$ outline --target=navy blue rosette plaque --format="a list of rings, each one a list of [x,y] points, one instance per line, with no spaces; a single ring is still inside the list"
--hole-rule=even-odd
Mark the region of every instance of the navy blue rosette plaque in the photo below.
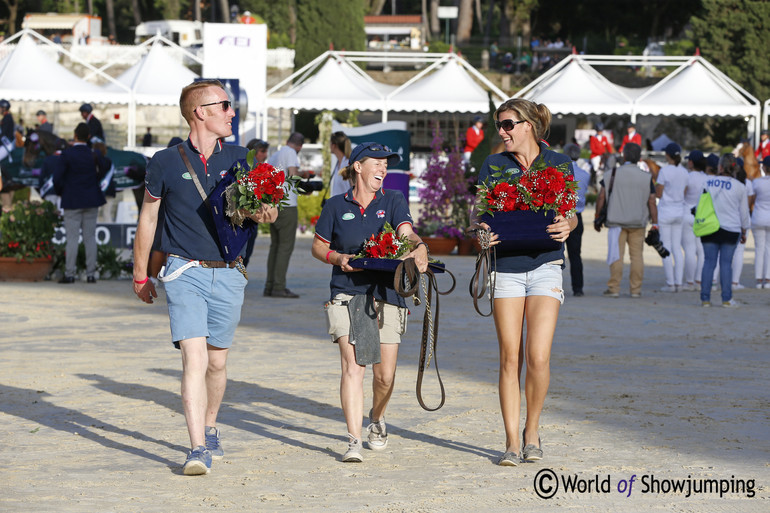
[[[491,231],[497,234],[500,242],[496,247],[499,251],[510,252],[551,251],[560,249],[561,243],[552,239],[546,227],[554,223],[556,212],[552,210],[544,211],[516,210],[505,212],[501,211],[495,212],[494,216],[486,213],[480,216],[480,221],[490,226]]]
[[[236,171],[239,165],[246,166],[246,159],[241,159],[236,162],[219,182],[209,197],[209,201],[219,241],[220,248],[225,261],[230,262],[236,260],[252,234],[258,229],[258,224],[247,218],[241,226],[235,225],[225,213],[226,207],[225,191],[229,185],[236,181]]]

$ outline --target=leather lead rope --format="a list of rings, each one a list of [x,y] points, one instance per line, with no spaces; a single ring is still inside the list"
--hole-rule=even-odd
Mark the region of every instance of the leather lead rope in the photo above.
[[[418,303],[420,283],[423,282],[423,293],[425,301],[425,310],[423,322],[416,389],[417,400],[421,407],[427,411],[436,411],[444,405],[446,396],[445,391],[438,367],[436,350],[439,324],[439,296],[449,294],[454,290],[456,283],[455,276],[447,269],[443,269],[452,279],[451,287],[447,290],[442,292],[438,288],[435,275],[430,266],[422,276],[417,268],[413,258],[409,258],[398,264],[394,279],[394,286],[397,293],[403,297],[409,297],[414,295]],[[426,405],[422,397],[422,384],[425,370],[430,364],[431,359],[433,360],[440,389],[441,397],[439,404],[435,408],[431,408]],[[433,300],[435,290],[435,305]]]
[[[491,264],[496,264],[496,249],[489,246],[489,232],[485,230],[478,230],[478,234],[481,250],[476,260],[475,271],[469,283],[469,292],[473,300],[473,304],[476,311],[483,317],[490,317],[494,312],[494,292],[496,283],[492,269],[497,267]],[[489,313],[484,314],[480,310],[478,302],[483,297],[486,292],[488,282],[490,288],[489,293],[490,309]]]

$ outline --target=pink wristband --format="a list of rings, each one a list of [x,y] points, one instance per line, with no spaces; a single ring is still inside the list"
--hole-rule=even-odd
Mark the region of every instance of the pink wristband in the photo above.
[[[134,283],[139,284],[144,284],[148,281],[149,277],[149,276],[144,279],[145,280],[139,281],[138,281],[134,279]]]
[[[330,254],[334,252],[334,250],[329,250],[326,255],[326,259],[327,263],[331,263],[329,258]]]

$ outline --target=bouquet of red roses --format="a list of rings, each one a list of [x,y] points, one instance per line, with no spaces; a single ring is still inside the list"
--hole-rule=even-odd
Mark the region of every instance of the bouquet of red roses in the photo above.
[[[232,224],[241,226],[248,213],[254,214],[264,205],[274,206],[280,209],[287,205],[286,193],[290,190],[295,190],[301,177],[293,176],[286,177],[284,171],[266,163],[256,164],[255,159],[256,150],[252,150],[248,153],[245,166],[240,160],[235,165],[235,181],[225,189],[226,205],[225,213],[229,216]]]
[[[377,234],[374,234],[364,242],[363,248],[355,258],[372,258],[399,259],[410,252],[414,247],[414,243],[407,236],[398,236],[390,224],[386,222],[383,227],[383,230]]]
[[[488,214],[494,216],[494,212],[507,212],[519,210],[544,211],[553,211],[565,217],[574,216],[577,202],[577,185],[568,162],[550,167],[541,158],[537,164],[513,178],[513,172],[493,168],[496,172],[491,177],[498,178],[498,182],[481,184],[477,191],[477,206],[479,214]]]

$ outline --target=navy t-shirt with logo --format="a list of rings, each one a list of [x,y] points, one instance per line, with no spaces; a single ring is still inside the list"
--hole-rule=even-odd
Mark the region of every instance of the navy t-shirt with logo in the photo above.
[[[331,197],[326,203],[316,225],[316,236],[330,244],[330,249],[347,254],[358,254],[361,250],[364,242],[374,234],[379,233],[387,221],[396,231],[404,223],[413,224],[408,205],[402,192],[394,190],[381,190],[376,193],[374,199],[362,213],[360,205],[354,200],[352,188],[346,193]],[[393,274],[389,272],[364,270],[355,272],[345,272],[338,266],[333,266],[330,286],[332,299],[339,293],[354,295],[366,294],[390,304],[405,306],[404,298],[396,293],[393,284]]]
[[[176,145],[156,153],[149,162],[145,180],[146,190],[153,198],[162,199],[162,207],[165,213],[165,219],[161,237],[161,251],[191,259],[224,261],[218,242],[213,218],[196,187],[182,159]],[[206,194],[209,195],[236,160],[244,159],[249,151],[245,148],[233,145],[223,145],[220,140],[207,161],[192,144],[189,138],[181,144]]]

